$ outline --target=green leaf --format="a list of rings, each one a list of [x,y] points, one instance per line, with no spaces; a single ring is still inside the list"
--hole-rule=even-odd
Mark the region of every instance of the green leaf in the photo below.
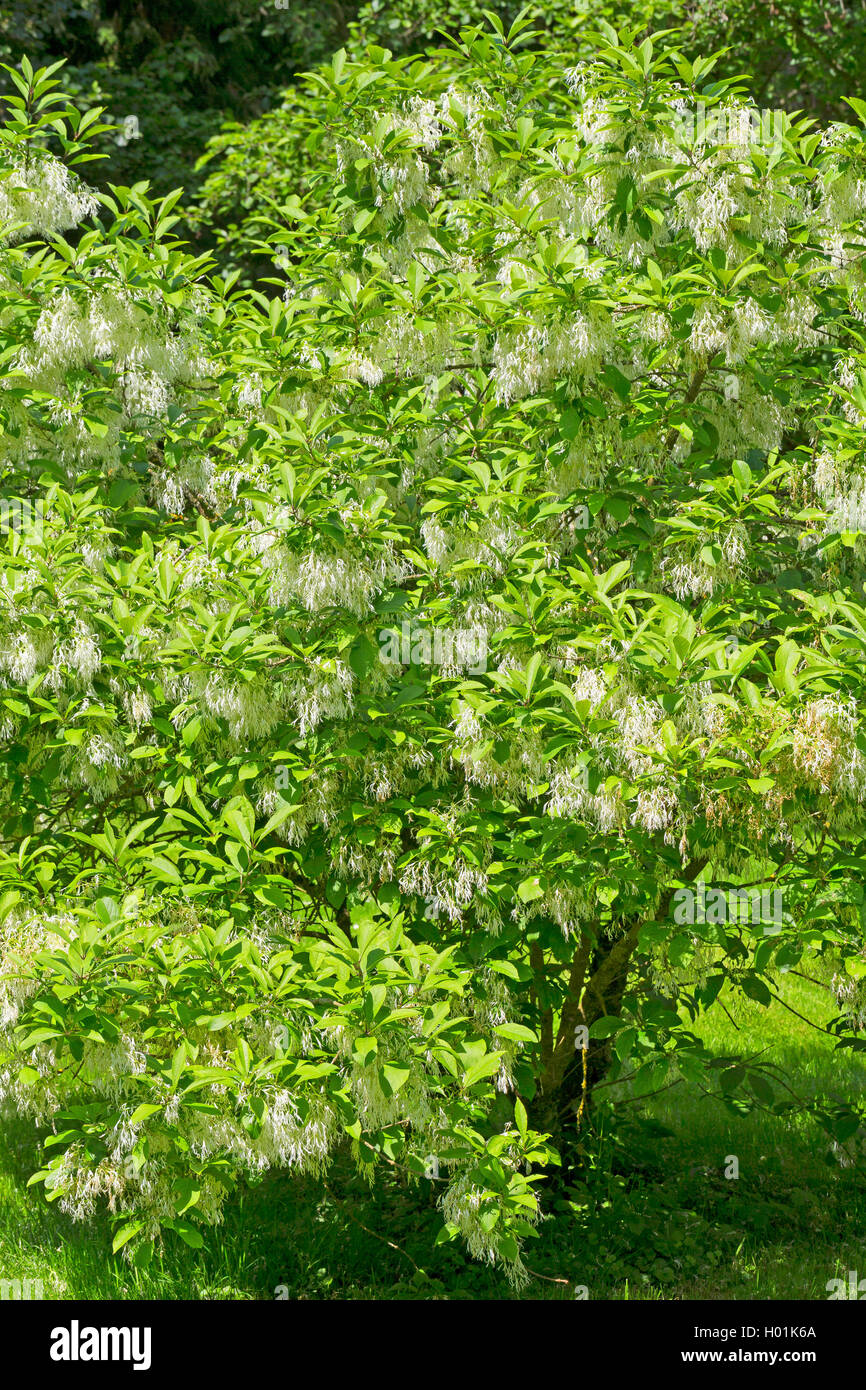
[[[493,1031],[498,1035],[510,1040],[533,1042],[538,1042],[537,1034],[530,1028],[520,1024],[507,1022],[496,1026]]]
[[[464,1073],[463,1084],[466,1089],[479,1081],[492,1075],[499,1070],[501,1062],[501,1053],[497,1052],[481,1058]]]
[[[112,1252],[116,1254],[145,1227],[143,1221],[130,1222],[121,1227],[114,1236],[112,1244]]]
[[[249,800],[243,796],[235,796],[225,807],[222,814],[222,821],[235,839],[243,843],[245,847],[250,848],[255,824],[255,812]]]
[[[602,378],[624,403],[628,401],[631,390],[631,382],[621,371],[612,364],[607,364],[602,371]]]
[[[167,1223],[189,1247],[196,1250],[203,1248],[204,1240],[200,1230],[194,1225],[175,1220]]]
[[[762,1073],[751,1071],[748,1076],[748,1083],[756,1098],[762,1103],[769,1106],[774,1105],[775,1097],[772,1086]]]
[[[772,1003],[772,994],[766,984],[756,975],[747,975],[742,979],[741,984],[743,991],[748,997],[766,1007]]]
[[[408,1066],[404,1066],[391,1063],[384,1063],[379,1070],[380,1084],[386,1096],[390,1097],[397,1093],[406,1082],[411,1074],[411,1070]]]
[[[131,1116],[128,1123],[131,1125],[136,1125],[141,1123],[152,1115],[160,1112],[163,1108],[160,1104],[143,1103],[136,1108]]]
[[[775,785],[775,779],[771,777],[763,777],[754,779],[747,779],[748,786],[754,793],[762,795],[771,790]]]
[[[603,1016],[592,1023],[589,1029],[589,1036],[594,1039],[606,1039],[614,1035],[623,1028],[623,1019],[612,1016]]]
[[[514,1112],[515,1116],[515,1124],[522,1138],[526,1139],[528,1128],[528,1122],[527,1111],[519,1097],[515,1102]]]
[[[187,1176],[182,1176],[176,1180],[175,1187],[176,1194],[175,1209],[177,1215],[181,1215],[187,1210],[198,1203],[201,1195],[201,1183],[199,1179]]]
[[[518,896],[522,902],[527,903],[538,899],[544,897],[544,891],[539,885],[539,879],[536,877],[523,880],[519,885],[517,891]]]
[[[378,1039],[371,1036],[359,1036],[353,1041],[351,1055],[353,1061],[362,1066],[368,1065],[378,1052]]]
[[[724,1095],[730,1095],[742,1084],[746,1076],[746,1068],[738,1064],[726,1068],[722,1071],[720,1079],[721,1089]]]
[[[578,410],[573,407],[569,407],[562,414],[560,421],[560,431],[564,439],[568,441],[573,441],[579,432],[582,420],[582,416]]]

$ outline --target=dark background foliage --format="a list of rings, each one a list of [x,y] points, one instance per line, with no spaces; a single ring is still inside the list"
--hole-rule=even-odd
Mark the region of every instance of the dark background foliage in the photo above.
[[[510,21],[522,6],[479,0],[374,0],[361,6],[349,0],[288,0],[284,9],[273,0],[43,0],[0,4],[0,61],[16,64],[25,52],[36,67],[66,58],[64,85],[82,107],[101,103],[118,123],[135,116],[139,133],[120,145],[112,135],[104,137],[103,148],[108,157],[93,173],[101,184],[149,179],[158,193],[181,185],[192,195],[204,176],[194,168],[209,139],[227,120],[244,124],[274,107],[295,76],[323,60],[339,46],[387,45],[394,53],[421,51],[443,30],[452,34],[490,9]],[[726,72],[751,72],[753,97],[759,103],[805,109],[823,119],[846,115],[841,95],[862,92],[866,75],[866,7],[852,0],[691,0],[683,6],[662,0],[546,0],[533,6],[540,42],[580,48],[580,33],[600,17],[656,30],[682,22],[691,27],[697,52],[728,46]]]

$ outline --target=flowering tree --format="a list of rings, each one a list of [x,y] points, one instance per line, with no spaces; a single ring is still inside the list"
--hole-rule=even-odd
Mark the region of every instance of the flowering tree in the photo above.
[[[762,106],[808,111],[825,119],[847,113],[844,94],[862,91],[865,9],[855,0],[840,0],[830,25],[824,0],[724,0],[694,0],[673,5],[665,0],[538,0],[525,10],[532,22],[523,42],[543,49],[557,42],[571,65],[593,53],[593,30],[602,21],[627,24],[638,38],[681,24],[680,45],[704,52],[723,50],[716,77],[751,72],[753,97]],[[216,239],[222,260],[230,257],[246,271],[250,260],[249,222],[253,213],[275,208],[307,188],[316,168],[316,152],[329,130],[323,119],[320,85],[299,75],[265,114],[244,123],[228,122],[211,138],[195,169],[206,174],[189,220]],[[483,25],[492,10],[507,27],[521,8],[517,0],[425,0],[370,0],[361,6],[345,37],[348,54],[378,62],[371,45],[385,44],[393,54],[417,51],[472,24]],[[555,93],[561,85],[561,73],[550,67],[547,74]],[[446,55],[436,55],[440,73]],[[272,70],[286,80],[285,67]],[[290,40],[281,34],[282,52]]]
[[[601,1084],[628,1076],[637,1096],[716,1067],[689,1025],[728,983],[763,1005],[808,949],[840,961],[839,1046],[861,1047],[858,981],[866,971],[861,884],[866,745],[861,729],[863,504],[864,140],[858,127],[752,119],[740,86],[711,81],[713,63],[603,29],[588,60],[563,74],[562,55],[522,50],[523,22],[468,34],[446,59],[337,58],[319,73],[323,131],[312,190],[252,229],[279,251],[278,295],[240,291],[172,239],[174,196],[154,204],[141,186],[93,200],[72,172],[86,124],[54,102],[52,77],[25,69],[2,137],[4,497],[2,704],[7,747],[2,853],[3,1091],[51,1132],[40,1180],[77,1216],[105,1198],[120,1222],[115,1244],[145,1251],[164,1227],[197,1245],[235,1182],[272,1166],[318,1172],[339,1146],[440,1180],[445,1231],[520,1279],[545,1177],[573,1156]],[[715,1073],[730,1104],[792,1105],[761,1064],[731,1057]],[[858,1128],[857,1112],[818,1096],[810,1107],[840,1145]]]

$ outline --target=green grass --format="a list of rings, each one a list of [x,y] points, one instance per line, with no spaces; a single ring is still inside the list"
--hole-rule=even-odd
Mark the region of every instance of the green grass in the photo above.
[[[42,1280],[46,1297],[66,1299],[273,1299],[279,1287],[292,1299],[574,1299],[574,1284],[586,1285],[592,1299],[827,1299],[826,1281],[858,1268],[866,1276],[866,1191],[861,1168],[827,1164],[828,1141],[814,1122],[801,1116],[733,1115],[716,1099],[683,1082],[657,1096],[622,1107],[635,1121],[615,1162],[622,1194],[613,1215],[602,1188],[591,1187],[599,1206],[582,1228],[559,1202],[525,1257],[538,1276],[520,1294],[511,1290],[501,1275],[466,1258],[456,1245],[432,1247],[440,1222],[429,1185],[403,1186],[389,1177],[369,1186],[345,1162],[336,1162],[326,1182],[272,1176],[228,1204],[223,1225],[206,1233],[206,1248],[194,1252],[172,1237],[146,1273],[110,1254],[110,1224],[104,1216],[87,1225],[75,1224],[25,1181],[38,1164],[33,1132],[13,1119],[0,1136],[0,1279]],[[832,1040],[775,1002],[768,1009],[723,995],[729,1018],[719,1007],[694,1027],[716,1054],[755,1053],[782,1066],[798,1095],[832,1094],[843,1101],[866,1090],[866,1066],[854,1053],[833,1051]],[[831,997],[821,986],[789,974],[779,983],[783,999],[799,1013],[820,1022],[832,1016]],[[729,1154],[738,1157],[738,1179],[724,1176]],[[629,1100],[627,1082],[617,1099]]]
[[[732,1115],[722,1103],[683,1082],[644,1104],[644,1112],[672,1132],[658,1141],[653,1173],[675,1207],[690,1208],[707,1222],[706,1273],[695,1272],[687,1281],[674,1280],[664,1296],[725,1299],[827,1299],[826,1281],[859,1267],[866,1276],[866,1187],[861,1166],[841,1167],[832,1159],[830,1141],[814,1121],[802,1114],[780,1117],[757,1110],[745,1115]],[[839,1011],[823,984],[788,974],[779,981],[779,993],[789,1008],[775,1002],[766,1009],[727,990],[720,997],[728,1013],[716,1007],[693,1027],[716,1055],[742,1054],[778,1065],[799,1097],[823,1095],[843,1102],[866,1093],[866,1067],[861,1054],[834,1050],[834,1040],[808,1023],[826,1023]],[[646,1278],[630,1282],[630,1296],[660,1291]],[[738,1158],[739,1178],[724,1177],[730,1155]]]

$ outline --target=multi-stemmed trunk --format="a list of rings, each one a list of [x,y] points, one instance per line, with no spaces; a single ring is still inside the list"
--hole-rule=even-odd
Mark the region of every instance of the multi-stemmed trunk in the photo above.
[[[588,933],[581,936],[569,966],[564,1000],[557,1025],[553,1009],[544,1010],[541,1020],[541,1065],[531,1109],[536,1126],[550,1135],[560,1149],[566,1171],[582,1125],[589,1113],[594,1089],[607,1076],[611,1061],[611,1043],[606,1039],[591,1039],[578,1029],[589,1030],[599,1018],[619,1016],[641,929],[647,919],[641,916],[621,920],[619,934],[606,940]],[[533,945],[529,954],[539,991],[546,977],[546,965],[540,946]],[[671,888],[664,893],[652,920],[665,919],[675,890]],[[706,863],[697,859],[683,873],[684,882],[694,881]]]

